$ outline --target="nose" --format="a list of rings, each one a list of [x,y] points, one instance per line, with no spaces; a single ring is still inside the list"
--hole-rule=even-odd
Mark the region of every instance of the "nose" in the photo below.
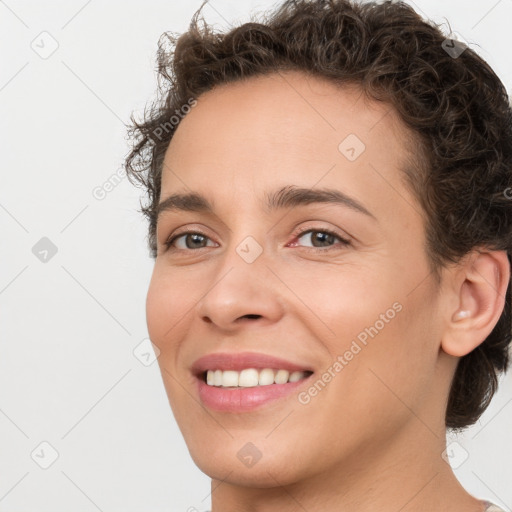
[[[260,255],[257,260],[250,263],[243,260],[234,249],[223,261],[212,275],[211,281],[207,285],[205,293],[196,305],[196,310],[199,318],[203,321],[225,331],[236,330],[242,325],[253,323],[260,325],[275,323],[283,315],[284,307],[284,299],[278,290],[280,281],[268,267],[264,254]]]

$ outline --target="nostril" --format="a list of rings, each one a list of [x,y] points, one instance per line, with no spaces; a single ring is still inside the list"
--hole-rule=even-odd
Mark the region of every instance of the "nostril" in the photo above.
[[[262,315],[254,314],[247,314],[240,318],[258,318]]]

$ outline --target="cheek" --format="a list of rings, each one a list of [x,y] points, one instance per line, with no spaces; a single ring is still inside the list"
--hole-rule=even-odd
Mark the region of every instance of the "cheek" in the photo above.
[[[374,419],[378,416],[382,422],[391,416],[404,419],[410,416],[410,412],[406,404],[414,408],[420,408],[432,386],[436,365],[438,348],[436,344],[435,313],[419,298],[413,300],[405,296],[399,296],[392,307],[392,296],[384,307],[368,308],[373,311],[373,316],[367,316],[365,324],[349,339],[361,348],[357,355],[351,356],[350,352],[358,350],[350,347],[348,355],[353,358],[347,366],[345,375],[346,383],[358,404],[372,404]]]
[[[180,330],[184,329],[184,321],[187,313],[190,309],[189,303],[190,287],[187,293],[187,288],[182,279],[176,279],[176,276],[171,276],[160,270],[155,266],[146,297],[146,317],[148,332],[152,341],[159,346],[161,351],[168,350],[172,339],[178,338],[180,334]]]
[[[173,324],[169,322],[168,313],[173,311],[169,302],[169,298],[165,292],[165,289],[158,283],[157,285],[154,275],[153,276],[148,291],[146,299],[146,317],[148,332],[153,343],[159,344],[164,337],[165,331]]]
[[[186,292],[180,280],[155,266],[146,297],[146,319],[149,336],[152,342],[159,348],[160,352],[157,359],[169,402],[173,411],[182,409],[183,406],[179,407],[181,386],[177,384],[176,376],[177,360],[180,353],[178,340],[183,338],[186,327],[186,312],[190,309],[185,300]]]
[[[304,279],[305,272],[299,276],[285,276],[288,282],[292,282],[294,293],[307,308],[307,313],[304,318],[310,318],[318,328],[316,335],[321,337],[332,347],[331,354],[334,355],[346,349],[346,342],[361,333],[361,338],[364,338],[365,329],[372,327],[376,322],[379,332],[401,314],[392,305],[398,302],[399,294],[393,289],[392,280],[379,269],[352,263],[344,263],[343,265],[329,266],[315,270],[314,279]],[[379,316],[386,314],[386,324]]]
[[[307,303],[330,330],[328,337],[320,336],[325,330],[322,326],[316,335],[326,341],[333,363],[341,355],[343,368],[337,372],[336,383],[332,388],[349,400],[352,395],[358,404],[374,403],[376,407],[394,399],[400,409],[400,402],[394,394],[401,397],[408,403],[413,402],[424,394],[433,375],[437,359],[439,330],[436,321],[436,304],[427,283],[416,285],[422,280],[409,269],[409,274],[393,272],[349,272],[340,274],[338,279],[324,279],[309,287]]]

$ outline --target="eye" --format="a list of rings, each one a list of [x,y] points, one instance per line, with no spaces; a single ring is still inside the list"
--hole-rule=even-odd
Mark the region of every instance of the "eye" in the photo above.
[[[166,249],[176,249],[180,250],[195,249],[201,249],[207,246],[200,245],[209,238],[206,235],[200,232],[189,231],[176,235],[165,242]],[[183,243],[181,247],[179,247],[174,243],[179,241],[181,238]]]
[[[340,248],[335,245],[330,245],[338,239],[339,245],[344,246],[350,245],[350,241],[345,239],[333,231],[325,229],[310,229],[303,230],[294,235],[293,246],[297,245],[294,241],[304,238],[308,239],[313,245],[310,246],[313,251],[320,251],[324,252],[333,249]],[[164,244],[167,250],[193,250],[202,249],[208,246],[203,244],[209,240],[208,236],[198,231],[188,231],[176,235],[167,240]],[[313,244],[319,244],[317,247]],[[181,241],[181,246],[178,245]]]
[[[326,251],[339,248],[331,244],[338,240],[342,246],[350,245],[350,241],[343,238],[335,232],[327,229],[307,229],[299,232],[296,236],[295,240],[305,237],[312,244],[311,248],[315,251]],[[313,245],[318,244],[320,245]]]

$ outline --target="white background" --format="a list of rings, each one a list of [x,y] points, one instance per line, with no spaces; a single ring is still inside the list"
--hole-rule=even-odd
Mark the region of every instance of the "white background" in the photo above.
[[[2,122],[0,216],[0,512],[184,511],[209,508],[209,479],[194,466],[172,416],[157,365],[144,366],[132,352],[146,337],[145,296],[153,264],[146,247],[146,224],[138,210],[141,193],[125,179],[101,201],[91,193],[120,171],[128,149],[125,128],[132,110],[140,112],[156,91],[155,56],[159,36],[165,31],[183,32],[201,1],[110,2],[90,0],[40,2],[8,0],[0,3],[0,117]],[[490,499],[510,511],[512,504],[510,462],[512,458],[512,380],[510,374],[481,420],[458,439],[456,458],[470,455],[455,472],[464,486],[475,496]],[[429,17],[461,34],[494,68],[510,91],[512,80],[512,30],[512,0],[460,1],[417,0],[414,5]],[[249,20],[251,11],[269,7],[271,2],[211,0],[203,11],[208,21],[220,27]],[[58,250],[45,264],[33,254],[32,247],[43,237],[48,237]],[[51,456],[51,449],[39,443],[49,442],[60,456],[47,470],[36,464]],[[58,50],[44,60],[36,52],[50,49],[53,37]]]

